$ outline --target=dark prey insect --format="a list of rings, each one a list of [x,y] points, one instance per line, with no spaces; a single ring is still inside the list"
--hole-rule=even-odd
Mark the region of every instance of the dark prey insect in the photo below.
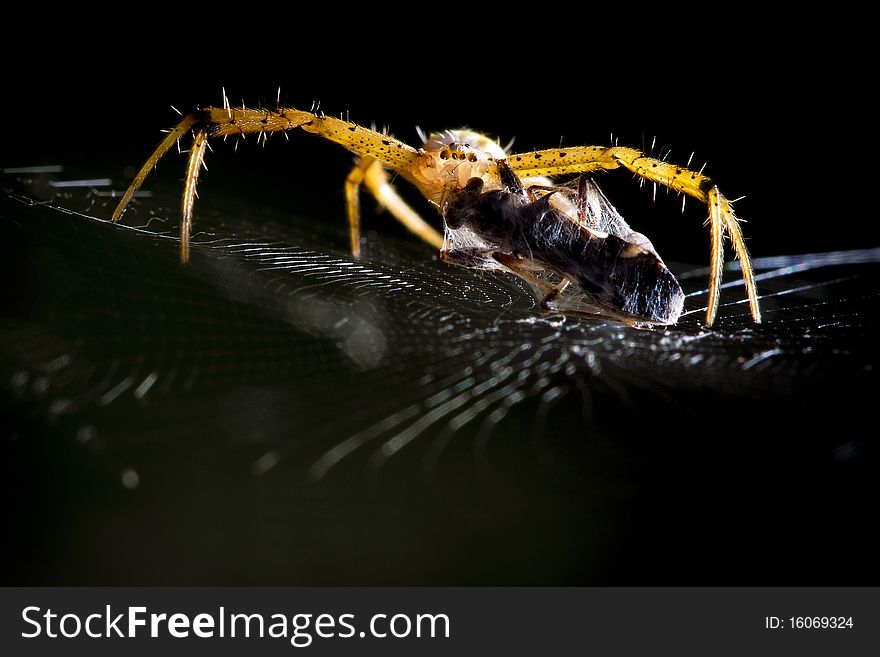
[[[646,238],[630,229],[591,179],[581,176],[577,193],[553,186],[550,177],[624,168],[641,178],[695,198],[709,206],[710,272],[706,324],[713,324],[719,304],[723,263],[723,238],[726,233],[740,262],[754,322],[762,321],[748,252],[731,203],[708,177],[626,147],[581,146],[508,154],[495,140],[467,129],[430,134],[418,150],[392,137],[345,120],[293,108],[257,109],[231,106],[224,94],[223,107],[209,107],[187,114],[167,135],[140,169],[112,215],[117,222],[151,170],[173,145],[189,133],[193,134],[183,190],[180,236],[182,262],[189,260],[191,228],[196,186],[209,138],[254,134],[265,139],[269,133],[299,128],[342,145],[360,157],[345,184],[352,254],[359,257],[360,243],[359,189],[362,185],[413,233],[440,250],[443,259],[460,265],[506,270],[520,277],[534,289],[544,311],[569,312],[558,298],[572,282],[595,302],[596,314],[632,324],[674,324],[681,311],[681,290]],[[415,185],[427,200],[445,215],[445,239],[400,198],[389,182],[388,170]],[[529,237],[502,235],[503,228],[490,225],[494,222],[531,230]],[[552,286],[534,273],[547,268],[562,277]]]
[[[573,282],[584,291],[592,302],[587,314],[610,318],[635,325],[676,323],[683,307],[684,295],[678,283],[644,236],[630,230],[592,180],[583,174],[579,179],[576,200],[577,222],[552,202],[554,194],[569,192],[564,188],[536,187],[526,190],[504,160],[497,160],[503,189],[485,191],[482,178],[473,177],[461,190],[451,193],[443,213],[446,229],[446,248],[441,253],[444,260],[469,267],[511,270],[530,285],[542,309],[549,312],[567,310],[558,301],[566,287]],[[534,274],[544,270],[554,271],[563,278],[555,285],[551,285]],[[547,192],[538,199],[536,192]]]

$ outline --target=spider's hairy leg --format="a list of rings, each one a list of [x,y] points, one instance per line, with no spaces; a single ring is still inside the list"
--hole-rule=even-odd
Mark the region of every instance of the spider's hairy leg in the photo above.
[[[705,323],[711,326],[716,316],[720,291],[723,254],[723,236],[725,229],[729,235],[735,252],[740,261],[749,301],[752,318],[759,324],[761,318],[758,297],[749,255],[739,224],[729,200],[722,195],[712,180],[700,173],[653,158],[636,149],[621,147],[584,146],[569,148],[558,148],[511,155],[508,159],[511,168],[521,176],[551,176],[600,170],[610,170],[623,167],[640,177],[693,197],[708,205],[711,236],[711,259],[709,293]]]
[[[207,108],[198,113],[210,138],[258,133],[258,134],[290,130],[298,128],[339,144],[362,157],[370,156],[411,180],[410,170],[419,158],[418,151],[405,143],[390,136],[364,127],[352,122],[330,116],[316,114],[294,108],[258,109],[230,108]]]
[[[195,182],[198,176],[198,170],[193,174],[193,155],[201,149],[200,160],[204,155],[204,146],[196,148],[197,143],[204,141],[208,138],[221,137],[232,135],[241,136],[253,133],[262,133],[293,129],[300,125],[289,119],[281,119],[278,112],[274,111],[225,107],[223,108],[208,108],[186,115],[166,136],[138,171],[113,213],[111,221],[116,222],[121,217],[132,198],[158,163],[175,143],[192,131],[195,136],[187,171],[187,183],[184,188],[183,211],[183,223],[187,223],[186,218],[187,208],[191,216],[194,204],[195,192]]]
[[[299,128],[339,144],[362,157],[370,157],[409,180],[413,180],[412,173],[420,157],[417,150],[394,138],[347,121],[291,108],[264,109],[234,108],[228,105],[220,108],[208,107],[185,116],[169,133],[143,165],[120,201],[112,216],[114,222],[119,219],[136,192],[159,161],[177,141],[192,130],[195,137],[189,161],[182,205],[182,231],[187,230],[181,246],[181,260],[187,262],[189,255],[189,235],[199,167],[202,163],[207,139],[230,136],[261,135]],[[366,174],[364,181],[371,190],[381,188],[378,183],[371,183],[372,178]],[[395,194],[391,193],[388,204],[399,206],[404,202],[394,203]],[[382,175],[381,166],[377,166],[378,175]],[[394,215],[403,220],[396,211]]]
[[[754,275],[749,254],[738,219],[734,213],[732,205],[710,178],[699,173],[646,156],[636,149],[617,147],[612,155],[620,164],[640,177],[691,196],[707,204],[709,208],[708,222],[712,232],[710,280],[706,319],[706,324],[711,325],[715,318],[719,301],[723,263],[723,234],[726,229],[735,253],[739,260],[748,296],[751,315],[756,324],[761,322],[761,315]]]
[[[194,114],[183,118],[177,126],[169,132],[156,149],[146,161],[133,179],[129,187],[114,210],[111,221],[116,222],[121,216],[137,190],[139,189],[149,174],[171,147],[191,130],[195,122]]]
[[[204,162],[204,156],[208,139],[204,130],[198,130],[195,134],[194,141],[190,151],[184,186],[181,208],[180,243],[180,254],[181,262],[185,263],[189,261],[190,241],[193,209],[195,200],[198,177]]]
[[[365,171],[376,162],[371,158],[361,158],[348,175],[344,186],[351,249],[352,255],[356,258],[360,258],[360,204],[359,191],[365,177]]]
[[[723,240],[724,234],[724,223],[721,217],[722,209],[720,197],[716,187],[709,191],[709,204],[710,216],[707,222],[709,224],[711,245],[710,254],[710,277],[709,294],[707,302],[707,317],[715,318],[720,300],[720,285],[722,277],[724,254]],[[760,314],[755,320],[760,322]],[[708,320],[707,324],[712,324]]]
[[[356,258],[360,256],[360,215],[359,192],[360,185],[364,184],[380,206],[385,208],[412,233],[438,250],[443,247],[443,236],[426,222],[397,194],[381,164],[374,157],[363,157],[351,172],[346,180],[345,189],[352,253]]]

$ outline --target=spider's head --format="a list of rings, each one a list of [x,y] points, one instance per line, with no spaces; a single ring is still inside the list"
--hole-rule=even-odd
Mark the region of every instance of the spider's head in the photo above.
[[[427,137],[419,129],[419,133],[422,140],[422,149],[428,153],[437,153],[448,159],[470,159],[472,155],[489,157],[498,159],[506,157],[506,153],[499,143],[485,135],[466,129],[459,129],[432,133]]]
[[[431,200],[438,203],[448,192],[462,188],[473,178],[481,178],[489,189],[497,188],[498,182],[496,160],[506,158],[506,152],[498,142],[482,134],[465,129],[431,133],[427,138],[421,130],[423,159],[421,165],[414,175],[425,196]]]

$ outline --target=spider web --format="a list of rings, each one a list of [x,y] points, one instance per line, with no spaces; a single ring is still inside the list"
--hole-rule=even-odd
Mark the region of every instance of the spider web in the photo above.
[[[213,192],[198,203],[191,265],[177,264],[177,187],[157,185],[114,227],[107,220],[114,201],[102,180],[76,181],[46,171],[7,175],[0,222],[7,247],[5,316],[0,345],[0,386],[7,429],[5,460],[21,566],[11,580],[29,583],[548,584],[737,582],[794,582],[807,566],[815,583],[859,583],[876,572],[871,522],[876,455],[872,408],[863,400],[876,389],[879,248],[755,259],[765,325],[752,325],[737,265],[729,265],[719,320],[712,331],[703,329],[707,270],[668,262],[688,296],[678,327],[639,331],[613,323],[539,315],[530,291],[515,277],[447,266],[427,248],[407,238],[370,233],[360,262],[347,255],[343,227]]]

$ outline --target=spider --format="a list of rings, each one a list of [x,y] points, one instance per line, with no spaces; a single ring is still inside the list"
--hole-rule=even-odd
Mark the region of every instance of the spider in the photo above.
[[[636,149],[617,146],[575,146],[508,154],[497,141],[471,130],[454,130],[422,136],[422,146],[416,149],[393,137],[343,119],[288,107],[261,109],[231,106],[224,92],[223,107],[206,107],[183,116],[138,171],[111,217],[116,223],[145,179],[170,148],[189,133],[193,135],[184,182],[181,208],[180,257],[185,264],[189,259],[191,227],[197,182],[209,139],[254,134],[265,140],[269,133],[301,129],[341,145],[359,157],[344,186],[352,255],[360,256],[360,218],[359,195],[361,185],[412,233],[439,250],[442,260],[465,266],[507,271],[519,276],[532,288],[543,311],[567,311],[556,302],[572,281],[595,303],[594,314],[634,325],[673,324],[679,319],[683,298],[680,288],[646,238],[630,229],[587,174],[622,168],[642,178],[707,203],[711,245],[708,299],[705,323],[711,327],[718,311],[723,263],[723,236],[727,233],[741,264],[753,321],[762,321],[750,258],[733,207],[711,179],[697,172],[649,156]],[[445,237],[427,223],[396,193],[388,177],[388,170],[413,184],[444,217]],[[551,177],[580,173],[576,189],[552,185]],[[546,268],[560,275],[554,286],[535,275]]]

